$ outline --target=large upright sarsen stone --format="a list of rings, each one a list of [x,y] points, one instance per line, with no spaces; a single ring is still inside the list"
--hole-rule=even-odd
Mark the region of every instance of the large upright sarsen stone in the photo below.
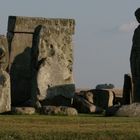
[[[32,64],[34,64],[34,66],[32,66],[36,69],[37,83],[37,88],[39,93],[38,97],[40,101],[46,98],[51,98],[55,96],[62,95],[67,97],[70,96],[72,97],[74,94],[75,86],[72,84],[74,83],[73,78],[73,67],[72,69],[73,63],[73,50],[72,37],[70,33],[66,31],[66,29],[62,27],[58,27],[48,26],[49,27],[42,26],[38,26],[35,31],[34,36],[34,40],[32,50],[33,56],[33,60]],[[60,92],[61,89],[61,94]]]
[[[139,24],[137,28],[135,29],[132,42],[132,46],[130,58],[130,63],[132,76],[133,84],[133,102],[140,102],[140,8],[139,8],[135,11],[135,15],[137,20]]]

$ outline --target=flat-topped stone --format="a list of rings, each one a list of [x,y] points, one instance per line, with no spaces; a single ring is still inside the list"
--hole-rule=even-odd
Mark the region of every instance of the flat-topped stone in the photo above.
[[[61,27],[59,26],[66,28],[67,30],[70,34],[74,34],[75,20],[73,19],[69,19],[53,18],[48,18],[34,17],[30,17],[14,16],[9,16],[8,25],[8,32],[21,32],[34,33],[35,28],[39,25],[50,26],[50,25],[52,26]]]

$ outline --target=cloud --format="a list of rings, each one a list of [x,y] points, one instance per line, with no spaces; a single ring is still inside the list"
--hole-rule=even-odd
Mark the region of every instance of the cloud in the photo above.
[[[119,31],[124,32],[130,32],[134,30],[138,25],[139,24],[135,21],[134,21],[127,23],[123,24],[119,27]]]

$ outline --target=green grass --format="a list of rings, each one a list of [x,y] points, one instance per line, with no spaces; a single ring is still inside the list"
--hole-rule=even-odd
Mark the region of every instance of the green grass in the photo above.
[[[33,115],[0,115],[0,140],[119,140],[139,140],[140,138],[140,118],[115,117],[106,117],[91,115],[80,115],[76,117],[58,116]]]

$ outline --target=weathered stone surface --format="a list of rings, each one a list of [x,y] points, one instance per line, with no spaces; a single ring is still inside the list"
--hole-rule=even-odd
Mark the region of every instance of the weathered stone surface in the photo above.
[[[7,41],[5,36],[0,36],[0,113],[2,113],[10,111],[11,107],[11,99],[10,84],[10,79],[9,75],[6,71],[6,67],[7,69],[9,58],[8,60],[9,55],[8,50],[8,46]]]
[[[121,107],[119,109],[116,113],[116,116],[125,117],[140,117],[140,103],[135,103],[128,105],[124,105]]]
[[[13,114],[24,115],[30,115],[35,114],[35,108],[31,107],[12,107],[11,113]]]
[[[73,116],[77,116],[78,114],[77,110],[75,108],[63,106],[43,106],[42,109],[42,113],[48,115],[60,115]]]
[[[138,25],[138,26],[135,30],[133,37],[132,44],[132,48],[130,58],[130,63],[132,76],[133,82],[133,93],[134,97],[133,102],[140,102],[140,25]],[[139,24],[140,22],[140,8],[136,10],[135,13],[136,18]]]
[[[7,112],[11,110],[11,95],[10,92],[11,94],[10,89],[10,78],[8,73],[7,72],[0,69],[0,113],[2,113]]]
[[[73,78],[73,73],[72,69],[73,61],[73,55],[72,50],[73,48],[71,35],[64,30],[63,33],[60,29],[62,28],[48,27],[42,26],[38,26],[35,31],[34,35],[33,48],[32,46],[33,62],[31,62],[35,65],[33,66],[36,71],[37,79],[37,87],[39,94],[38,98],[40,99],[38,100],[44,100],[46,97],[49,98],[53,97],[57,95],[70,96],[74,93],[75,88],[73,84],[74,83]]]
[[[66,84],[64,85],[58,85],[53,87],[49,87],[47,93],[48,93],[47,96],[48,99],[51,99],[56,96],[61,95],[67,98],[73,98],[74,97],[75,89],[75,85],[73,84]]]
[[[132,83],[132,78],[130,74],[125,74],[124,76],[124,80],[123,93],[123,105],[130,104],[132,103],[132,99],[133,97],[132,93],[133,83],[132,85],[133,81]]]
[[[31,50],[30,50],[32,46],[32,44],[33,34],[29,34],[22,32],[24,33],[9,33],[8,36],[7,36],[10,43],[9,47],[10,53],[10,66],[8,67],[11,67],[11,65],[15,65],[24,67],[25,64],[25,67],[29,67],[31,64],[30,65],[31,61]]]
[[[12,33],[14,34],[10,36],[13,36],[11,43],[10,47],[9,45],[10,53],[10,59],[9,70],[11,78],[11,89],[12,105],[15,106],[22,104],[27,100],[29,100],[31,97],[31,82],[32,78],[31,63],[31,56],[32,38],[33,34],[17,33]]]
[[[111,106],[113,106],[113,104],[115,97],[114,92],[113,94],[112,90],[106,90],[108,89],[104,90],[106,89],[102,90],[92,89],[94,90],[91,90],[89,91],[93,93],[93,104],[97,106],[101,107],[105,109]]]
[[[6,70],[7,66],[8,68],[9,55],[8,46],[7,39],[4,35],[0,35],[0,61],[1,65],[0,63],[2,69],[5,70]]]
[[[57,27],[59,30],[59,34],[61,31],[61,37],[58,37],[57,41],[58,43],[60,38],[60,43],[61,45],[63,39],[63,43],[62,46],[63,50],[62,52],[60,48],[60,53],[57,54],[63,54],[65,51],[67,60],[69,60],[69,64],[71,64],[71,60],[72,56],[71,51],[71,39],[72,39],[71,35],[74,34],[74,29],[75,21],[72,19],[47,19],[43,18],[25,17],[21,17],[11,16],[9,17],[8,26],[8,31],[7,35],[8,39],[10,54],[10,58],[9,69],[11,78],[12,92],[12,104],[15,106],[19,106],[23,104],[28,100],[36,100],[37,90],[34,90],[37,84],[32,81],[37,81],[36,78],[41,81],[44,74],[46,74],[44,70],[46,68],[48,69],[48,74],[51,70],[51,68],[55,68],[53,70],[54,73],[61,69],[60,67],[55,67],[55,65],[52,66],[52,62],[53,63],[57,64],[58,60],[56,58],[51,61],[51,60],[47,61],[47,65],[50,62],[52,67],[48,68],[48,67],[40,67],[40,68],[38,72],[38,76],[34,76],[36,75],[36,69],[38,69],[39,67],[35,64],[33,69],[31,63],[34,58],[35,60],[37,56],[33,56],[32,54],[31,47],[34,46],[32,43],[34,31],[37,26],[42,25],[47,26],[45,27],[51,26],[53,27],[50,33],[56,40],[56,36],[58,36],[56,29]],[[69,79],[69,73],[65,70],[61,72],[63,73],[64,71],[63,77],[65,80]],[[53,49],[49,47],[49,52],[52,56]],[[43,85],[46,83],[42,83],[42,85],[40,89],[49,85]],[[73,67],[70,65],[68,65],[69,69]],[[67,44],[65,48],[66,43],[70,43],[69,47]],[[41,53],[41,54],[43,58],[44,53]],[[59,59],[64,56],[60,55]],[[63,62],[61,63],[67,63],[67,61]],[[55,79],[59,78],[60,77],[55,77]],[[64,83],[67,84],[69,84],[69,82]],[[37,64],[39,65],[41,61]],[[60,82],[59,84],[64,84],[62,83]],[[54,78],[52,78],[53,80],[54,82]],[[45,43],[44,40],[43,43]]]
[[[50,18],[32,17],[28,17],[14,16],[9,16],[8,25],[8,32],[21,32],[30,33],[34,33],[34,29],[39,25],[50,26],[60,27],[64,27],[70,34],[74,34],[75,22],[75,20],[73,19],[58,19],[60,18],[56,19]]]
[[[83,98],[89,102],[90,103],[95,104],[93,105],[98,106],[104,109],[106,109],[111,106],[113,106],[116,99],[115,96],[114,89],[99,89],[101,90],[97,89],[93,89],[89,90],[85,90],[81,91],[78,93],[75,94]]]
[[[75,95],[73,101],[73,107],[77,109],[79,113],[102,113],[103,111],[103,109],[89,102],[85,99],[84,98],[77,95]]]
[[[88,91],[84,90],[82,91],[81,91],[78,93],[76,94],[82,97],[88,101],[88,102],[93,103],[93,93],[87,90]]]

